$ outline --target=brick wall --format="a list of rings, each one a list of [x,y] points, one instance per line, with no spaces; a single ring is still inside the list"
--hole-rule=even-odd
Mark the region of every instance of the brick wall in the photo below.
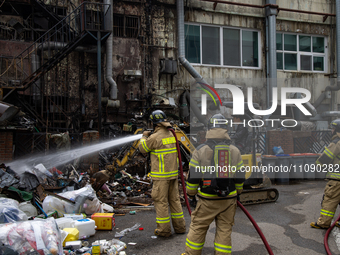
[[[293,131],[287,130],[281,130],[283,131],[277,130],[271,130],[267,132],[268,140],[268,152],[270,155],[274,155],[273,151],[273,147],[276,146],[281,146],[284,152],[284,154],[289,154],[294,153],[294,148]]]
[[[13,133],[11,132],[7,132],[1,131],[0,134],[0,163],[3,162],[13,161]]]

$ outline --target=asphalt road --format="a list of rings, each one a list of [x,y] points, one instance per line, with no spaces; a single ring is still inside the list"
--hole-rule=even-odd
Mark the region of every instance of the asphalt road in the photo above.
[[[275,255],[309,255],[326,254],[323,241],[326,230],[314,229],[309,226],[310,222],[317,220],[321,208],[320,204],[326,181],[322,180],[302,181],[285,185],[272,185],[279,190],[279,199],[274,203],[270,203],[245,206],[260,227]],[[161,238],[153,239],[154,233],[153,232],[156,226],[155,219],[156,214],[154,210],[150,211],[142,211],[138,212],[134,215],[116,216],[116,229],[109,231],[97,231],[95,235],[90,238],[89,241],[104,239],[108,240],[114,238],[115,232],[131,227],[136,223],[140,223],[144,230],[136,230],[128,233],[120,240],[128,244],[125,254],[148,255],[160,254],[167,255],[178,255],[184,252],[186,234],[181,235],[175,234],[168,238]],[[240,208],[237,208],[232,236],[232,254],[237,255],[261,255],[268,254],[258,234],[252,224]],[[214,223],[212,223],[206,237],[205,245],[201,254],[214,254],[213,244],[215,229]],[[336,241],[337,238],[340,247],[340,231],[336,228],[336,236],[332,233],[329,239],[329,244],[332,254],[340,254]],[[188,231],[190,223],[190,216],[184,206],[184,213]],[[338,216],[340,212],[339,208],[334,215]],[[127,243],[136,243],[134,246]]]

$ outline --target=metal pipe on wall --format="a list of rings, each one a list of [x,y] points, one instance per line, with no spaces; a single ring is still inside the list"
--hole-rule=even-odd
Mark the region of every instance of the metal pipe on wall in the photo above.
[[[177,5],[178,25],[178,46],[179,60],[180,62],[186,69],[196,81],[201,82],[208,84],[203,78],[192,66],[185,57],[185,41],[184,20],[184,0],[177,0]]]
[[[336,58],[337,64],[337,82],[336,86],[328,86],[326,87],[326,91],[336,91],[340,89],[340,0],[336,0],[336,48],[337,54]]]
[[[266,21],[268,24],[268,34],[266,34],[266,35],[268,42],[268,48],[267,71],[267,79],[270,79],[267,83],[267,108],[269,108],[272,104],[272,93],[273,87],[277,87],[277,79],[276,46],[276,24],[277,8],[274,8],[270,7],[270,5],[276,5],[276,0],[266,0],[266,4],[269,5],[269,6],[266,7]]]
[[[117,85],[114,79],[113,80],[112,63],[113,42],[113,37],[112,33],[113,25],[112,18],[113,16],[112,5],[113,7],[112,0],[104,0],[105,6],[106,11],[110,11],[110,15],[106,15],[105,17],[106,21],[105,24],[107,25],[106,29],[110,31],[111,31],[111,33],[108,38],[106,42],[106,80],[110,85],[110,99],[115,100],[117,99],[117,94],[118,92]],[[110,5],[110,8],[107,6]]]
[[[336,0],[336,50],[337,54],[336,58],[337,64],[337,82],[335,86],[327,86],[325,90],[319,97],[316,101],[314,105],[316,107],[318,107],[326,97],[327,93],[329,93],[329,91],[336,91],[340,90],[340,0]],[[327,111],[321,114],[322,117],[336,117],[340,116],[340,112],[336,111]]]
[[[101,103],[102,93],[101,88],[101,32],[99,31],[97,31],[97,67],[98,85],[98,90],[97,88],[98,94],[98,130],[100,137],[102,133],[101,127],[102,129],[102,122]]]
[[[177,4],[178,26],[178,47],[179,61],[195,80],[199,83],[208,84],[205,80],[193,67],[185,57],[185,41],[184,20],[184,0],[177,0]],[[207,122],[204,116],[200,115],[202,116],[197,116],[201,123],[202,122],[205,126]],[[212,92],[209,88],[205,87],[208,91],[214,95],[213,90]]]

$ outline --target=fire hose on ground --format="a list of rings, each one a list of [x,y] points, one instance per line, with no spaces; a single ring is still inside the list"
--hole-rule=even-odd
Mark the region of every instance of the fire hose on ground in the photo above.
[[[176,146],[178,155],[180,172],[182,185],[185,200],[188,211],[191,217],[191,210],[190,206],[186,192],[185,183],[184,179],[182,163],[180,149],[176,134],[175,133],[174,129],[170,128],[169,127],[169,131],[171,131],[175,138],[176,142]],[[239,206],[249,219],[250,220],[260,236],[267,250],[270,255],[274,255],[274,254],[269,245],[261,230],[253,218],[245,208],[238,200],[237,202],[238,206]],[[340,214],[339,217],[340,219]]]
[[[328,229],[326,232],[324,239],[324,244],[327,255],[332,255],[331,251],[330,250],[328,245],[328,241],[329,235],[332,230],[334,227],[336,222],[340,220],[340,213],[338,217]]]

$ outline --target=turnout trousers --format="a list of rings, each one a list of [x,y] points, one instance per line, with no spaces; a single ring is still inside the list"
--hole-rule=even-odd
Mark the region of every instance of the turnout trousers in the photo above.
[[[318,218],[317,224],[322,227],[329,227],[334,216],[337,207],[340,201],[340,181],[333,180],[329,180],[326,185],[324,192],[324,197],[322,202],[322,206],[319,219]]]
[[[178,182],[177,177],[176,179],[166,180],[153,180],[153,187],[151,195],[154,202],[156,213],[156,217],[157,229],[155,230],[155,234],[161,236],[170,236],[171,232],[170,217],[171,216],[172,225],[176,233],[185,233],[186,229],[184,217],[182,207],[180,201],[178,187]],[[171,215],[169,216],[169,206],[170,208]]]
[[[191,222],[189,231],[186,240],[186,244],[185,251],[186,255],[200,255],[205,242],[206,233],[211,223],[215,220],[216,230],[214,244],[215,255],[223,255],[231,253],[231,239],[232,227],[234,224],[234,218],[237,205],[236,196],[235,198],[220,200],[211,200],[200,198],[194,211],[191,216]]]

